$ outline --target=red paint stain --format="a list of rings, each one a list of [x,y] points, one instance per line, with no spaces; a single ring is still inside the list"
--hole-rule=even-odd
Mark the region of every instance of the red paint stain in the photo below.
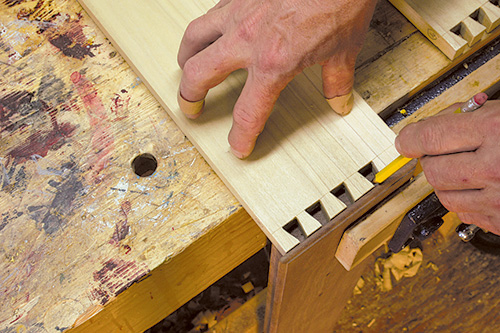
[[[32,134],[25,138],[23,142],[12,149],[7,153],[7,157],[9,157],[17,163],[22,163],[28,160],[35,154],[45,157],[51,149],[56,150],[64,144],[65,140],[73,135],[76,127],[69,123],[58,123],[57,118],[58,110],[51,107],[42,100],[34,101],[34,94],[26,91],[18,91],[0,98],[0,120],[1,132],[7,132],[10,136],[17,132],[22,133],[30,128],[25,122],[27,117],[32,119],[42,117],[48,114],[51,120],[49,128],[31,128]]]
[[[106,167],[110,160],[110,155],[114,148],[114,139],[108,120],[104,105],[98,95],[97,91],[92,83],[78,72],[71,73],[71,80],[76,88],[78,94],[82,100],[89,119],[92,130],[93,131],[90,146],[89,158],[88,163],[91,171],[89,177],[93,178],[95,183],[99,181],[97,177],[102,170]]]
[[[130,96],[123,97],[123,96],[119,94],[115,94],[115,96],[112,100],[112,103],[110,109],[112,113],[113,113],[115,117],[113,120],[114,122],[122,120],[128,117],[129,112]],[[127,91],[122,89],[122,93],[126,93]]]
[[[91,298],[103,305],[107,303],[111,298],[116,296],[125,290],[134,283],[138,281],[150,272],[150,271],[145,264],[141,264],[131,261],[127,261],[120,259],[110,259],[104,263],[101,269],[93,273],[93,279],[99,285],[91,290]]]
[[[130,227],[128,224],[128,214],[131,209],[131,203],[128,201],[124,201],[121,206],[121,212],[122,218],[115,226],[115,230],[111,239],[110,239],[109,243],[113,245],[118,246],[120,241],[126,237],[130,231]],[[127,253],[130,252],[130,246]]]
[[[123,245],[124,251],[125,249],[125,254],[129,254],[131,251],[131,247],[128,245]]]
[[[100,46],[102,44],[93,44],[93,40],[84,35],[83,28],[80,24],[80,20],[73,20],[69,17],[63,26],[58,28],[56,33],[49,37],[49,42],[58,49],[66,56],[81,60],[87,56],[94,57],[92,50]]]

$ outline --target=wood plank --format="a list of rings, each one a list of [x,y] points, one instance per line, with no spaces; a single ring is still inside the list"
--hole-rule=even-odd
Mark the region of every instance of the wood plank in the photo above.
[[[423,174],[420,174],[413,183],[362,221],[344,232],[335,256],[345,269],[349,271],[354,268],[386,242],[388,242],[394,233],[402,218],[408,211],[412,207],[416,205],[433,191],[432,187],[428,184]]]
[[[226,229],[226,235],[234,235],[242,245],[225,254],[236,258],[214,263],[205,279],[201,271],[193,274],[186,287],[171,290],[167,302],[157,305],[158,313],[144,318],[155,319],[159,312],[167,313],[180,302],[195,296],[197,291],[255,252],[257,231],[261,241],[265,237],[238,202],[162,108],[119,54],[75,0],[0,2],[0,72],[0,252],[0,279],[2,286],[0,308],[0,332],[59,332],[72,325],[80,315],[105,307],[112,298],[127,295],[123,290],[144,282],[155,292],[156,288],[140,278],[182,253],[216,253],[217,243],[205,241],[205,249],[192,252],[184,250],[204,236],[208,237],[234,215],[233,229]],[[134,173],[130,162],[141,153],[150,153],[157,159],[157,170],[148,177],[140,177]],[[135,308],[126,308],[131,313],[120,313],[121,317],[134,316],[139,305]],[[244,238],[239,230],[245,230],[250,238]],[[186,263],[195,259],[180,255]],[[154,302],[143,296],[145,303]]]
[[[500,55],[497,55],[455,85],[453,89],[448,90],[442,93],[439,97],[435,98],[418,110],[418,112],[404,119],[392,128],[397,133],[409,123],[418,121],[424,118],[434,115],[445,108],[459,101],[466,101],[477,92],[491,92],[498,89],[500,65]]]
[[[414,25],[451,59],[454,59],[467,51],[467,46],[471,47],[481,40],[489,38],[488,34],[493,30],[492,26],[497,25],[498,18],[495,16],[499,12],[491,7],[499,8],[493,4],[486,0],[464,0],[450,1],[428,0],[390,0],[392,4],[398,8]]]
[[[226,137],[231,125],[231,112],[245,78],[243,71],[236,72],[209,93],[206,104],[206,112],[196,121],[189,120],[182,114],[176,102],[177,90],[181,73],[176,61],[176,49],[171,45],[178,45],[189,21],[201,15],[214,5],[213,1],[202,0],[192,1],[187,4],[171,1],[150,0],[139,3],[132,0],[116,1],[81,0],[81,2],[127,59],[177,124],[190,139],[280,251],[285,254],[296,243],[283,233],[283,227],[339,184],[393,145],[393,134],[375,113],[357,95],[354,109],[348,117],[343,119],[329,109],[320,92],[314,88],[309,80],[300,76],[287,87],[276,105],[268,126],[261,135],[255,150],[251,157],[245,160],[239,160],[230,154]],[[326,163],[317,163],[298,155],[310,153],[303,150],[307,146],[324,152],[319,155]],[[348,137],[361,154],[353,154],[342,144]],[[288,126],[286,133],[279,129],[282,123]],[[149,32],[137,40],[138,32]],[[364,186],[358,190],[365,191],[370,187]],[[339,168],[339,173],[331,171]],[[316,145],[310,146],[313,139]]]
[[[193,297],[199,293],[247,259],[249,254],[254,254],[265,246],[267,239],[255,223],[244,223],[251,218],[246,212],[242,210],[234,215],[225,223],[216,228],[213,232],[202,237],[177,256],[159,266],[148,275],[139,283],[133,285],[103,307],[97,307],[92,309],[78,318],[73,329],[66,332],[115,332],[119,331],[140,332],[145,330],[167,316]],[[231,237],[226,236],[231,233]]]
[[[378,185],[371,191],[358,200],[356,205],[351,205],[336,217],[293,250],[283,256],[273,247],[271,259],[270,276],[268,288],[266,322],[265,326],[268,332],[331,332],[339,315],[359,278],[363,265],[359,265],[350,271],[346,271],[334,256],[343,232],[348,226],[364,214],[378,202],[410,179],[416,164],[415,160],[392,176],[386,182]]]
[[[423,260],[416,276],[402,278],[399,282],[393,281],[393,290],[381,292],[379,285],[381,281],[374,264],[363,272],[364,286],[360,288],[360,293],[353,295],[332,332],[436,332],[440,331],[453,332],[497,332],[500,327],[500,318],[497,311],[500,306],[500,290],[498,283],[500,276],[500,262],[497,254],[488,253],[480,250],[470,244],[462,243],[454,232],[447,239],[436,233],[423,243]],[[383,252],[378,250],[376,255],[371,256],[372,264]]]

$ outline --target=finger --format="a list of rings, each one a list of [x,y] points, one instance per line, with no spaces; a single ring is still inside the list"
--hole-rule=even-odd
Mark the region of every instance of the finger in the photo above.
[[[463,113],[461,114],[448,114],[435,116],[416,123],[413,123],[403,128],[396,139],[396,147],[399,153],[407,157],[416,158],[426,155],[440,155],[475,150],[481,145],[484,139],[484,135],[479,131],[471,131],[471,128],[479,128],[475,126],[476,118],[476,114],[472,113]]]
[[[186,29],[182,38],[177,57],[178,64],[183,69],[187,60],[207,47],[222,36],[222,25],[224,22],[224,11],[217,10],[215,11],[209,12],[191,22]]]
[[[500,235],[500,219],[496,218],[483,214],[477,213],[458,213],[457,215],[461,222],[468,224],[473,224],[487,231],[495,234]]]
[[[220,0],[216,5],[207,11],[207,13],[211,12],[224,7],[225,6],[230,2],[232,1],[230,0]]]
[[[459,218],[462,223],[478,225],[477,226],[484,224],[485,220],[489,219],[486,215],[478,213],[457,213],[458,218]]]
[[[342,115],[348,114],[351,110],[353,105],[353,99],[352,92],[354,80],[355,55],[351,56],[345,55],[335,55],[329,59],[323,64],[322,69],[323,89],[325,97],[334,111]]]
[[[221,83],[230,73],[243,66],[244,62],[242,58],[237,54],[231,54],[231,50],[235,47],[234,42],[232,46],[228,38],[222,37],[215,43],[211,45],[201,52],[192,57],[186,62],[181,79],[179,91],[180,103],[181,110],[191,118],[195,118],[201,114],[204,99],[209,89]]]
[[[465,152],[462,153],[434,156],[425,156],[420,159],[420,162],[428,182],[437,190],[455,190],[482,189],[487,185],[483,175],[483,166],[486,165],[479,160],[478,153],[474,152]]]
[[[243,158],[248,157],[253,150],[258,136],[264,128],[265,124],[282,89],[287,85],[291,78],[285,79],[282,77],[274,82],[269,83],[265,82],[263,78],[257,76],[253,71],[249,71],[247,80],[240,96],[234,107],[233,116],[233,124],[228,138],[233,154],[239,158]]]
[[[459,213],[472,213],[485,214],[489,208],[487,208],[487,197],[485,194],[486,190],[480,189],[482,190],[469,190],[447,191],[435,190],[435,192],[443,206],[447,209],[452,212]]]

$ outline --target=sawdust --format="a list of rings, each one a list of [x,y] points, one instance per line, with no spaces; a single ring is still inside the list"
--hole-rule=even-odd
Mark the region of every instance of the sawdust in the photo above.
[[[416,275],[422,263],[423,257],[422,251],[417,248],[411,249],[408,246],[398,253],[393,254],[387,258],[379,258],[375,263],[374,271],[376,278],[376,283],[379,289],[384,292],[392,290],[393,285],[392,278],[393,276],[396,282],[400,281],[403,277],[412,277]],[[437,267],[432,267],[432,269],[437,270]]]

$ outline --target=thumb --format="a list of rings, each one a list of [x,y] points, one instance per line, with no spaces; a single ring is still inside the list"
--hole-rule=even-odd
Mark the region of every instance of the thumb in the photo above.
[[[336,54],[323,63],[322,68],[323,89],[325,98],[333,110],[341,115],[345,115],[349,113],[353,106],[353,99],[352,92],[354,81],[354,73],[356,56],[352,56],[345,54],[340,56]]]

